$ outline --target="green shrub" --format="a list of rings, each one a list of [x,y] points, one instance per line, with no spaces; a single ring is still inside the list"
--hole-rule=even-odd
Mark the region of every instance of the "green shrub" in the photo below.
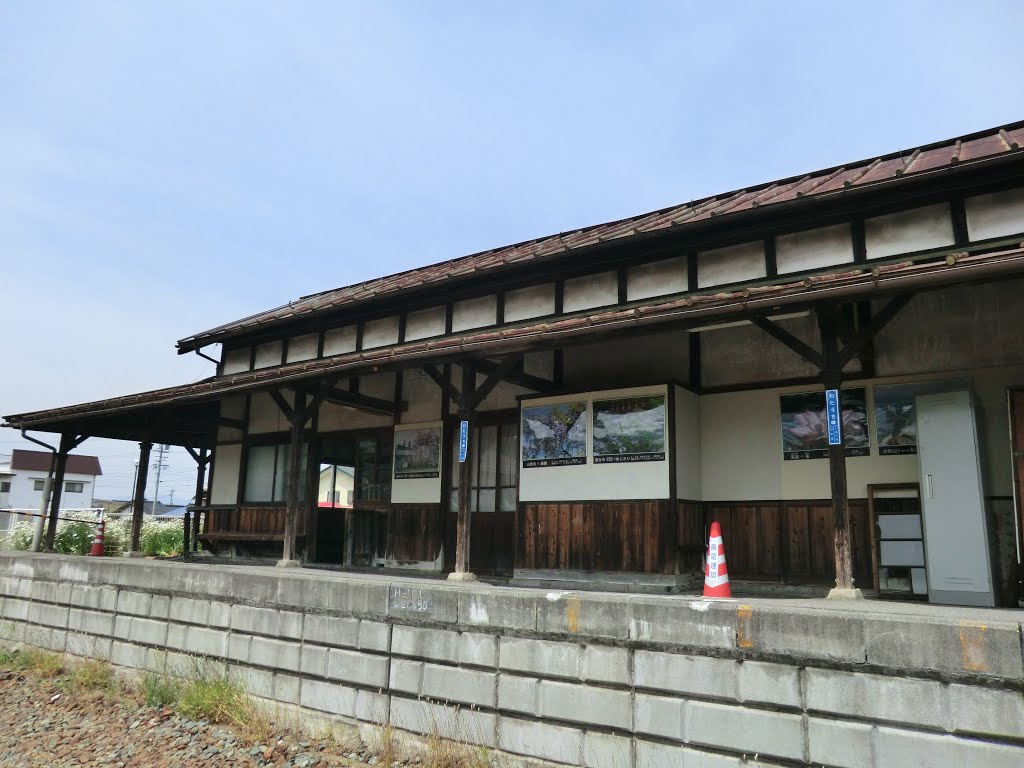
[[[142,688],[145,702],[148,706],[156,708],[167,706],[175,706],[181,697],[182,683],[174,679],[152,673],[146,673],[142,679]]]
[[[179,555],[183,552],[184,542],[183,522],[179,520],[166,520],[166,521],[147,519],[143,524],[140,543],[142,551],[147,555],[165,557]]]
[[[12,530],[2,541],[2,549],[28,550],[30,548],[33,535],[34,525],[34,521],[30,518],[24,519],[17,523]]]
[[[88,522],[66,521],[60,521],[57,526],[54,539],[54,550],[59,553],[84,555],[90,551],[93,540],[96,534],[97,526]]]

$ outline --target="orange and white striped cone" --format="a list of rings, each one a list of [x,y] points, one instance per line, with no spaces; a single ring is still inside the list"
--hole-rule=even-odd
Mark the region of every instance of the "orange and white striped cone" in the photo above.
[[[89,556],[93,556],[104,557],[105,520],[101,518],[97,530],[96,535],[92,544]]]
[[[731,597],[731,592],[720,525],[717,521],[711,524],[706,566],[704,592],[704,597]]]

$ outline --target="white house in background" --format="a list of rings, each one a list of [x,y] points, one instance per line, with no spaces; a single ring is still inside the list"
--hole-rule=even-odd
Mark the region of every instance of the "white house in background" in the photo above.
[[[9,455],[0,456],[0,509],[38,509],[41,502],[45,480],[50,470],[52,455],[47,452],[16,449]],[[93,504],[96,478],[102,474],[98,456],[69,455],[67,465],[61,502],[62,508],[90,508]]]
[[[328,464],[323,464],[321,468],[319,480],[318,507],[336,507],[349,508],[353,507],[354,483],[354,468],[347,466]]]

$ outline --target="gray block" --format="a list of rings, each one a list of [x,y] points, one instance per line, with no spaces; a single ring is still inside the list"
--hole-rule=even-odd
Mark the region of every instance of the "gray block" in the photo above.
[[[386,722],[389,710],[389,699],[387,695],[360,689],[356,694],[355,717],[361,721],[382,724]]]
[[[230,666],[228,672],[230,679],[234,680],[247,692],[251,695],[267,699],[274,699],[274,673],[270,671],[257,669],[246,666]]]
[[[123,615],[115,615],[114,620],[113,637],[123,640],[129,640],[131,636],[131,629],[132,617]]]
[[[168,631],[165,643],[168,648],[178,650],[185,650],[188,648],[187,641],[187,626],[179,624],[172,623],[168,625]]]
[[[119,592],[113,587],[76,584],[72,586],[70,597],[70,604],[74,606],[96,610],[115,612]]]
[[[1024,763],[1024,746],[1003,746],[985,742],[965,740],[950,736],[883,728],[878,728],[875,738],[875,768],[903,768],[907,766],[965,768],[977,766],[987,768],[1020,768]]]
[[[635,761],[636,768],[678,768],[686,765],[683,761],[683,752],[682,747],[637,739],[635,743]]]
[[[662,599],[629,598],[628,605],[630,626],[629,638],[634,641],[693,647],[697,649],[733,649],[736,645],[736,608],[735,604],[721,603],[680,597],[669,603]]]
[[[231,573],[230,591],[223,593],[230,595],[236,600],[257,605],[268,606],[273,605],[276,601],[281,574],[249,570],[242,570]]]
[[[804,760],[803,729],[801,716],[698,701],[687,701],[685,708],[685,731],[687,743],[734,751],[751,753],[795,760]]]
[[[74,656],[85,658],[101,660],[109,660],[113,641],[108,637],[93,636],[70,631],[67,636],[66,647],[66,652]]]
[[[66,605],[62,606],[34,602],[30,603],[29,614],[29,621],[49,627],[58,628],[67,628],[69,609]]]
[[[629,653],[628,649],[592,645],[584,648],[583,659],[583,679],[590,682],[598,682],[611,684],[630,685]]]
[[[2,608],[2,614],[5,619],[16,621],[27,621],[29,617],[29,610],[30,602],[26,600],[22,600],[11,598],[6,598]]]
[[[130,638],[133,642],[161,647],[165,645],[167,633],[167,623],[161,620],[155,620],[138,617],[133,617],[131,621]]]
[[[300,704],[300,691],[302,683],[302,678],[292,676],[277,672],[274,676],[274,699],[280,702],[296,704]]]
[[[656,736],[684,742],[684,712],[685,700],[681,698],[655,696],[637,693],[634,699],[634,729],[636,733]]]
[[[798,659],[818,659],[865,663],[867,653],[863,618],[859,616],[844,616],[835,611],[796,609],[790,607],[769,609],[759,607],[752,612],[749,621],[749,641],[753,650],[766,653],[778,654]]]
[[[390,641],[391,625],[387,623],[363,620],[359,622],[358,635],[358,649],[388,653],[390,649]]]
[[[252,637],[249,652],[249,662],[255,665],[275,669],[298,672],[300,667],[300,646],[296,643],[261,637]]]
[[[498,730],[498,747],[503,750],[517,754],[544,759],[569,765],[579,765],[581,761],[583,734],[581,730],[534,721],[526,721],[505,717],[501,717]]]
[[[389,686],[390,690],[403,692],[416,696],[420,695],[421,689],[423,664],[420,662],[396,658],[391,661],[390,665]]]
[[[520,677],[503,673],[498,676],[498,709],[503,712],[513,712],[534,715],[540,715],[539,694],[539,679],[530,677]]]
[[[501,669],[526,672],[545,676],[579,678],[581,673],[582,659],[582,647],[573,643],[516,638],[502,637],[500,643],[499,665]]]
[[[321,677],[326,676],[327,664],[327,655],[328,651],[327,647],[306,645],[301,646],[300,659],[300,672],[304,675],[310,675]]]
[[[555,593],[545,594],[545,599],[536,601],[537,611],[537,628],[540,632],[577,635],[583,638],[600,638],[625,639],[629,638],[630,620],[628,606],[619,598],[576,592]]]
[[[358,646],[359,620],[351,617],[342,617],[308,614],[305,618],[303,629],[303,639],[307,642],[311,642],[329,646],[354,648]]]
[[[799,669],[791,666],[761,662],[745,661],[739,666],[738,679],[739,699],[744,702],[753,702],[797,708],[801,707],[800,692]]]
[[[190,653],[218,657],[223,657],[226,653],[228,632],[218,630],[192,626],[187,628],[184,650]]]
[[[339,649],[331,649],[328,654],[327,677],[334,680],[339,680],[358,685],[363,685],[378,688],[386,688],[388,681],[388,661],[386,657]]]
[[[118,592],[116,612],[120,615],[130,615],[144,617],[149,617],[152,599],[152,595],[143,592],[139,592],[122,589]]]
[[[537,598],[531,594],[524,594],[507,591],[485,591],[478,587],[459,591],[458,598],[458,621],[465,626],[483,626],[493,629],[508,629],[534,631],[537,627]]]
[[[949,687],[949,692],[952,717],[952,729],[957,732],[963,732],[995,737],[1012,738],[1024,741],[1024,695],[1017,691],[995,690],[979,686],[954,684]]]
[[[585,734],[583,745],[583,758],[582,765],[586,768],[620,768],[624,766],[632,766],[634,762],[633,755],[632,739],[626,736],[608,734],[591,731]]]
[[[459,633],[458,642],[458,657],[459,663],[466,665],[495,668],[497,657],[498,639],[496,635],[468,632]]]
[[[169,618],[169,612],[171,597],[163,595],[153,595],[151,603],[149,617],[155,619],[161,619],[165,620]]]
[[[168,611],[168,618],[174,622],[204,625],[208,624],[209,610],[209,602],[185,597],[173,596]]]
[[[723,699],[734,700],[738,699],[738,662],[732,660],[698,656],[688,656],[652,651],[635,651],[634,656],[634,679],[636,687]]]
[[[424,664],[421,691],[422,695],[435,699],[490,708],[494,708],[496,703],[496,681],[494,672],[486,672],[456,667],[441,666],[433,664]]]
[[[51,581],[32,580],[31,585],[31,598],[35,601],[41,601],[50,603],[67,605],[70,601],[71,585],[63,583],[58,583]]]
[[[389,585],[387,595],[387,616],[402,619],[418,621],[429,621],[455,625],[458,621],[458,607],[459,591],[449,587],[424,587],[401,584],[403,585]]]
[[[357,693],[356,689],[338,684],[305,679],[301,682],[300,701],[301,706],[332,714],[354,718]]]
[[[806,704],[808,711],[855,716],[873,720],[895,722],[945,729],[949,723],[949,707],[945,688],[942,683],[935,681],[894,677],[809,668],[805,672]]]
[[[568,720],[586,725],[597,725],[620,729],[630,729],[632,704],[629,692],[595,688],[576,684],[542,680],[540,686],[540,715],[546,719]]]
[[[146,669],[146,649],[142,647],[128,643],[118,641],[114,641],[111,650],[111,663],[117,666],[139,669]]]
[[[227,656],[229,660],[240,662],[248,662],[249,658],[251,636],[242,634],[231,633],[228,638]]]
[[[872,768],[873,764],[871,746],[872,726],[864,724],[814,718],[808,718],[808,729],[809,755],[812,763],[830,765],[839,768]]]
[[[394,625],[392,633],[391,654],[398,656],[404,656],[457,663],[458,657],[459,635],[454,631],[431,629],[401,625]]]
[[[215,628],[226,629],[230,627],[231,615],[231,607],[230,603],[215,601],[210,601],[208,604],[207,622],[210,627]]]
[[[26,641],[41,648],[58,653],[62,653],[66,650],[67,634],[66,630],[46,627],[33,627],[29,631]]]

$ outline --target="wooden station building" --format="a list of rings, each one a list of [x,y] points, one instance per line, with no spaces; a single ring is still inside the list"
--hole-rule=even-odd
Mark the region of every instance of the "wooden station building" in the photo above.
[[[709,522],[722,523],[731,578],[795,584],[832,584],[920,594],[951,602],[1017,604],[1024,465],[1024,274],[1024,122],[493,250],[318,294],[180,340],[177,349],[215,359],[217,376],[197,383],[5,418],[7,427],[61,433],[60,458],[89,435],[141,442],[137,497],[142,497],[153,442],[186,446],[209,477],[198,539],[216,553],[291,562],[504,575],[514,582],[674,589],[698,582]],[[843,444],[829,446],[825,389],[840,390]],[[318,499],[318,483],[326,468],[352,479],[346,490]]]

